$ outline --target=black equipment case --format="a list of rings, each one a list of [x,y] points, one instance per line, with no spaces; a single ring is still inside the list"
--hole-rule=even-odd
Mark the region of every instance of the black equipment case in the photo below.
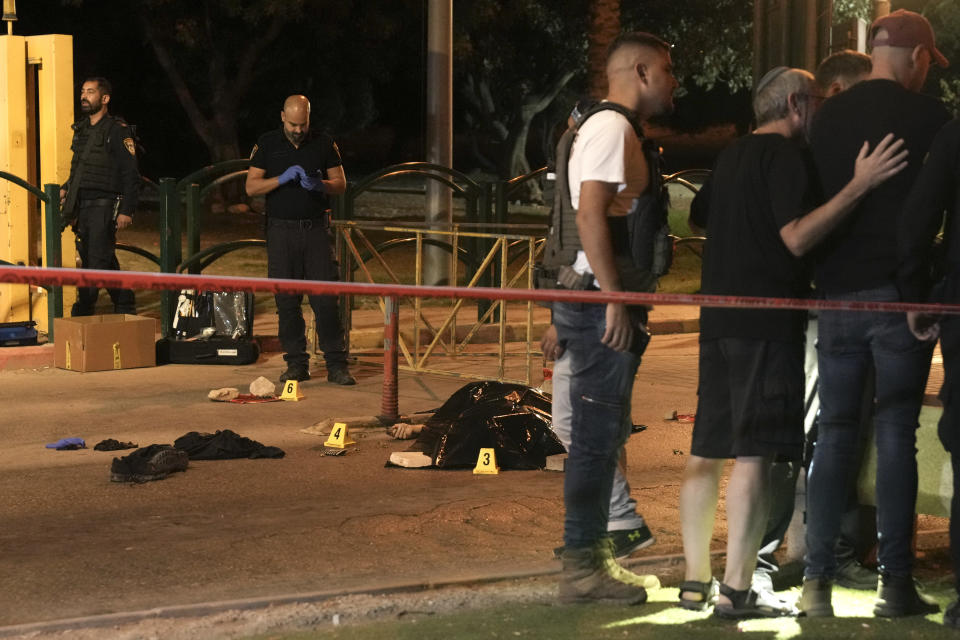
[[[157,364],[175,363],[180,364],[213,364],[242,365],[255,363],[259,356],[259,347],[256,341],[245,339],[235,339],[219,336],[214,336],[206,339],[184,340],[165,338],[157,341]]]
[[[252,293],[204,292],[182,291],[174,318],[174,337],[158,340],[156,347],[157,363],[245,365],[255,362],[259,355],[259,346],[253,339],[254,297]]]

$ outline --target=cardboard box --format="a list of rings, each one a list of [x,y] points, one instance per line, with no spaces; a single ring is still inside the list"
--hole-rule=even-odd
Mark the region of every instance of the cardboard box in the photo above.
[[[103,315],[55,319],[54,325],[55,347],[55,367],[84,372],[156,366],[155,344],[156,320],[152,318],[120,314]]]

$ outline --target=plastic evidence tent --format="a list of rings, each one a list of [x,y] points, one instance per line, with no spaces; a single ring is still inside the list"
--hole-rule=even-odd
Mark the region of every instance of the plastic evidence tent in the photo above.
[[[485,381],[468,384],[453,394],[426,423],[410,451],[420,451],[431,458],[437,468],[472,467],[476,464],[480,448],[494,447],[497,463],[503,469],[539,469],[544,467],[546,456],[564,453],[564,448],[551,429],[551,400],[539,392],[523,385]]]

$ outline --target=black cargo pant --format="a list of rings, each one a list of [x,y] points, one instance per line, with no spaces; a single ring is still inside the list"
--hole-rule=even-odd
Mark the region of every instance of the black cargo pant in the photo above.
[[[328,230],[323,220],[285,220],[267,217],[268,278],[331,281],[339,280],[337,266],[333,258]],[[307,297],[314,313],[319,346],[323,352],[328,371],[345,368],[347,360],[344,332],[340,322],[338,296],[311,296]],[[279,319],[278,335],[287,365],[308,367],[309,355],[306,350],[305,325],[301,309],[302,295],[277,294],[275,297]]]
[[[83,269],[120,270],[119,264],[115,254],[116,244],[116,223],[114,219],[114,199],[101,198],[92,200],[79,200],[77,207],[77,219],[75,225],[77,251],[78,251]],[[97,287],[79,287],[77,300],[72,309],[72,316],[93,316],[100,289]],[[114,305],[114,313],[136,314],[134,291],[127,289],[111,288],[107,290]]]

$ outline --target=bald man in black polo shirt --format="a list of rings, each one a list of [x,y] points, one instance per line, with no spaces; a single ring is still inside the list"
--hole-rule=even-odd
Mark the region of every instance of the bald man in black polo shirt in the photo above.
[[[245,189],[249,196],[266,195],[268,278],[319,280],[339,280],[333,257],[327,229],[328,194],[342,194],[346,188],[346,180],[337,145],[328,135],[310,132],[310,102],[302,94],[287,97],[281,114],[282,128],[262,135],[252,151]],[[344,385],[356,384],[347,368],[344,331],[340,323],[337,296],[311,296],[309,301],[315,315],[317,336],[326,362],[329,382]],[[279,318],[279,336],[288,368],[280,375],[280,380],[309,380],[309,355],[306,350],[305,325],[301,308],[302,295],[276,294],[276,301]]]

